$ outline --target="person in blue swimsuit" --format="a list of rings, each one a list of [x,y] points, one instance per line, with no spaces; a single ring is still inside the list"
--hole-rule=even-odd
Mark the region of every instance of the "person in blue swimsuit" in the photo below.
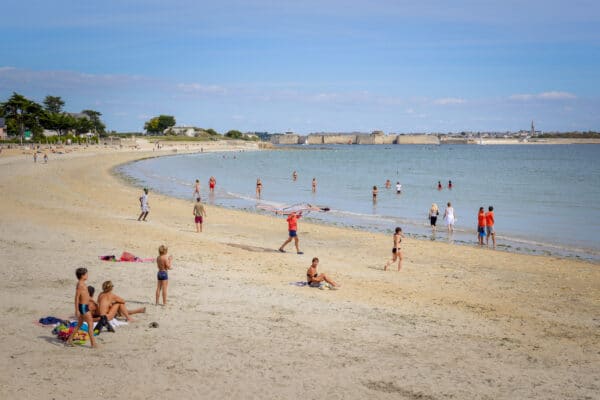
[[[91,346],[93,347],[97,347],[93,332],[93,318],[88,305],[90,298],[87,287],[86,282],[88,278],[88,272],[86,268],[78,268],[76,271],[76,276],[78,280],[75,297],[75,308],[78,319],[78,324],[69,336],[67,340],[67,345],[72,346],[73,337],[79,330],[82,326],[84,321],[86,322],[91,333],[89,334]]]
[[[156,305],[159,305],[159,299],[162,291],[163,305],[167,304],[168,272],[168,270],[172,269],[172,256],[167,256],[168,249],[165,245],[161,245],[158,250],[160,255],[157,258],[157,265],[158,269],[157,278],[156,301]]]

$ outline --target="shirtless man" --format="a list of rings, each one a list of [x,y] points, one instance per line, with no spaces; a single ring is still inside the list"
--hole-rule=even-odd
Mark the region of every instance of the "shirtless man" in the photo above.
[[[315,193],[316,193],[317,186],[317,182],[316,178],[313,178],[312,181],[312,192]]]
[[[319,260],[317,257],[313,257],[311,266],[307,269],[307,282],[309,286],[322,288],[321,283],[324,281],[331,285],[330,289],[338,289],[339,285],[325,274],[319,274],[317,271]]]
[[[105,281],[102,286],[103,291],[98,297],[98,315],[105,316],[108,321],[112,320],[117,315],[125,317],[128,322],[134,321],[130,315],[140,313],[145,313],[146,309],[144,307],[133,310],[128,310],[125,304],[125,300],[118,296],[112,292],[113,286],[112,281]]]

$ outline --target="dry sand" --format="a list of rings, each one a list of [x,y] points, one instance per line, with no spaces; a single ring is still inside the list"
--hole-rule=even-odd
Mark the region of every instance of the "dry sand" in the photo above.
[[[204,233],[194,233],[191,203],[151,193],[149,223],[137,222],[140,188],[129,187],[111,172],[115,165],[158,153],[150,151],[102,150],[94,147],[68,154],[52,155],[48,164],[33,164],[29,155],[0,156],[0,247],[3,263],[0,291],[0,371],[0,399],[102,398],[107,399],[199,398],[410,399],[596,399],[600,397],[600,265],[550,257],[520,255],[437,242],[404,240],[404,270],[383,272],[382,267],[390,255],[391,236],[298,222],[303,255],[275,252],[287,235],[285,220],[208,206]],[[33,323],[43,316],[68,317],[72,315],[76,267],[89,268],[89,283],[99,288],[104,280],[113,280],[116,293],[127,299],[131,307],[146,306],[149,310],[127,326],[99,336],[100,349],[67,348],[46,329]],[[143,257],[155,257],[159,243],[168,245],[175,262],[170,277],[169,306],[154,307],[155,264],[103,263],[96,258],[102,254],[120,254],[124,249]],[[313,255],[321,258],[320,268],[344,285],[340,291],[330,291],[288,285],[302,279]],[[153,320],[160,324],[155,330],[147,326]]]

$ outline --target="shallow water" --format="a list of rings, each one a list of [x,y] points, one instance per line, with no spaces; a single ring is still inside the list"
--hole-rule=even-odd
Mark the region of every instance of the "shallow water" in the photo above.
[[[395,226],[402,226],[407,235],[474,245],[477,212],[480,206],[494,205],[498,248],[511,251],[539,254],[548,254],[600,261],[600,201],[600,145],[524,145],[498,146],[452,145],[435,146],[423,145],[373,146],[313,146],[285,147],[272,151],[181,155],[142,160],[120,167],[121,173],[152,189],[169,195],[192,200],[193,182],[200,178],[203,199],[222,206],[264,212],[256,209],[255,184],[258,177],[263,183],[261,203],[279,207],[300,203],[311,203],[331,208],[330,212],[312,212],[306,217],[319,221],[370,230],[391,232]],[[441,217],[448,201],[452,202],[457,219],[456,232],[449,238]],[[427,215],[432,202],[439,204],[438,233],[432,238]],[[214,196],[208,196],[208,180],[211,175],[217,178],[217,189]],[[373,203],[371,191],[375,184],[379,191],[377,202]],[[395,184],[398,180],[403,186],[402,194],[396,195]],[[314,176],[317,180],[317,192],[312,194],[311,181]],[[385,189],[386,178],[392,180],[392,189]],[[296,182],[291,179],[294,169],[299,174]],[[445,186],[441,191],[436,188],[438,180]],[[453,189],[447,189],[448,180],[453,180]]]

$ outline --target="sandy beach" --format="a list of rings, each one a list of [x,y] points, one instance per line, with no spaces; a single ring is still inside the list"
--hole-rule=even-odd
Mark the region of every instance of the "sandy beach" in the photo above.
[[[313,224],[300,220],[299,233],[303,255],[276,252],[288,235],[285,219],[208,206],[203,234],[195,234],[191,202],[151,193],[149,222],[138,222],[140,188],[131,186],[112,173],[115,166],[141,158],[199,149],[175,143],[160,153],[145,145],[139,150],[91,147],[68,153],[50,155],[49,164],[33,163],[31,155],[5,150],[0,157],[0,249],[4,262],[0,293],[1,317],[0,399],[104,398],[119,399],[179,398],[432,399],[594,399],[599,397],[600,337],[600,265],[545,256],[530,256],[407,238],[403,241],[404,263],[402,272],[382,271],[390,255],[392,236]],[[99,349],[89,349],[89,345],[66,348],[48,329],[34,323],[43,316],[72,317],[76,267],[89,268],[89,283],[99,289],[105,280],[113,280],[115,291],[133,307],[147,306],[147,314],[135,315],[137,321],[98,337]],[[166,244],[174,258],[167,307],[155,307],[156,265],[148,263],[110,263],[99,261],[97,256],[128,251],[141,257],[156,257],[159,244]],[[336,292],[289,285],[302,280],[313,256],[321,259],[319,268],[343,285]],[[216,142],[202,145],[206,151],[256,148]],[[150,322],[158,322],[159,328],[149,328]]]

